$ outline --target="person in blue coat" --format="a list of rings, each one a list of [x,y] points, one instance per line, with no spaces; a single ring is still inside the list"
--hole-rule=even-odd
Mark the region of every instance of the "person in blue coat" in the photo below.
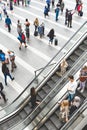
[[[50,16],[48,14],[49,10],[47,6],[45,6],[44,11],[44,16],[46,19],[46,16]]]
[[[11,21],[11,20],[7,14],[6,20],[5,18],[5,23],[8,28],[8,32],[11,32],[11,28],[10,25],[12,24]]]
[[[56,16],[55,20],[58,21],[58,18],[60,9],[60,5],[57,4],[56,7],[55,12]]]
[[[50,5],[51,1],[50,0],[46,0],[47,5],[49,12],[50,10]]]

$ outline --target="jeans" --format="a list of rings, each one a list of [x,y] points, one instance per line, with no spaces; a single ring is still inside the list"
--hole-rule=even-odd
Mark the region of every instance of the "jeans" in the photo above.
[[[10,73],[6,74],[4,74],[5,80],[5,85],[7,85],[7,76],[9,76],[11,80],[13,80],[12,75],[11,77]]]

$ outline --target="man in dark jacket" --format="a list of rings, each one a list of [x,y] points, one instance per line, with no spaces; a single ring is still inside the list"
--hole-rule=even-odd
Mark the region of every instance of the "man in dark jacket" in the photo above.
[[[7,85],[7,77],[8,75],[13,82],[14,78],[15,77],[12,77],[7,66],[6,67],[6,63],[2,63],[2,72],[4,75],[5,81],[5,85]]]
[[[72,13],[70,12],[68,12],[68,27],[72,28]]]
[[[8,32],[12,31],[11,30],[11,26],[10,28],[11,22],[11,20],[7,14],[6,20],[5,18],[5,23],[8,28]]]

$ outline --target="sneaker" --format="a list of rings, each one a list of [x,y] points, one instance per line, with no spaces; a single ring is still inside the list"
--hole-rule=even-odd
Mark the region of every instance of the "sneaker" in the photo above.
[[[6,103],[8,100],[9,99],[5,99],[4,102]]]
[[[19,50],[21,50],[21,47],[19,47]]]
[[[14,76],[12,79],[13,82],[14,78]]]
[[[27,48],[27,45],[25,45],[25,48]]]
[[[78,87],[77,90],[80,90],[81,88],[82,87]]]
[[[7,83],[4,84],[7,86]]]
[[[79,92],[83,93],[84,91],[84,89],[80,89],[82,90]]]

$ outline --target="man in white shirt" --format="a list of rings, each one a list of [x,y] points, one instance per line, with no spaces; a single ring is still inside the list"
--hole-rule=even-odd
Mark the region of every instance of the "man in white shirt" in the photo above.
[[[69,92],[68,99],[70,101],[72,101],[75,95],[77,86],[77,82],[75,81],[73,76],[72,75],[68,76],[69,80],[69,82],[67,88],[68,94]]]

